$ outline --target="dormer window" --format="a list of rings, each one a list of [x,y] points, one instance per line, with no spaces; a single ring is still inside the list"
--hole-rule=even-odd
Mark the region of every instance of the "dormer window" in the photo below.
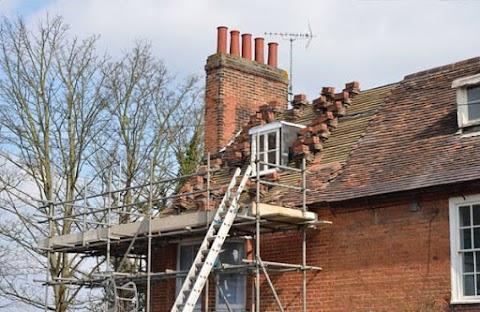
[[[252,148],[251,157],[252,164],[254,165],[254,175],[256,175],[256,160],[260,160],[259,167],[259,174],[262,175],[268,174],[274,172],[278,169],[276,166],[280,165],[284,166],[288,164],[291,145],[297,137],[298,130],[305,127],[305,126],[282,121],[278,121],[251,128],[248,133],[251,135],[251,144]]]
[[[463,128],[480,125],[480,74],[478,74],[473,76],[462,78],[455,80],[452,84],[452,88],[457,88],[457,116],[458,124],[459,128]]]

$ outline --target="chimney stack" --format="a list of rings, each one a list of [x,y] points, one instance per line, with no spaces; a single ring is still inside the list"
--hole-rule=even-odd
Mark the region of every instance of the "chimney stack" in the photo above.
[[[228,28],[224,26],[219,26],[217,29],[218,33],[217,38],[217,53],[227,53],[227,34]]]
[[[255,38],[254,62],[252,58],[252,35],[246,33],[242,35],[242,44],[240,48],[240,32],[236,30],[231,30],[229,53],[227,45],[228,28],[222,25],[218,30],[217,53],[209,57],[205,66],[206,74],[205,103],[205,153],[216,153],[224,147],[249,120],[251,115],[258,111],[262,105],[274,103],[279,110],[287,109],[288,103],[288,76],[286,72],[277,68],[277,43],[269,43],[269,54],[268,65],[264,64],[265,60],[264,53],[264,38]]]

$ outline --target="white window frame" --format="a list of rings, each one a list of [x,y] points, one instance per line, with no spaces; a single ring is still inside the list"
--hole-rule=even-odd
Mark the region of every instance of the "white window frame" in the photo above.
[[[176,263],[177,271],[181,270],[180,266],[181,254],[181,247],[190,246],[196,246],[200,247],[201,243],[201,241],[195,240],[187,240],[180,243],[178,244],[177,249],[177,254]],[[184,279],[176,278],[176,286],[175,295],[178,296],[181,289],[182,288]],[[194,311],[198,312],[202,311],[203,307],[203,301],[200,297],[195,306]],[[195,257],[191,260],[194,261],[196,254],[192,256]],[[189,269],[191,268],[187,268],[187,272]]]
[[[230,308],[234,311],[246,311],[246,305],[247,283],[247,279],[245,274],[243,274],[245,281],[243,289],[244,296],[242,304],[237,304],[229,303]],[[226,304],[224,304],[220,303],[220,296],[221,296],[220,292],[216,286],[215,301],[216,308],[215,311],[223,312],[224,311],[228,311]],[[235,243],[242,244],[243,252],[246,257],[246,246],[245,241],[241,240],[231,240],[227,242],[224,243]]]
[[[196,246],[200,247],[201,241],[194,239],[188,240],[178,244],[177,249],[177,254],[176,263],[177,271],[180,271],[181,247],[188,246]],[[244,296],[243,300],[243,304],[230,304],[230,307],[235,311],[246,311],[246,297],[247,287],[246,276],[245,274]],[[220,293],[216,287],[215,297],[216,311],[227,311],[226,304],[220,304],[219,299]],[[177,277],[176,282],[176,288],[175,293],[177,297],[181,289],[183,281]],[[232,240],[224,242],[226,243],[243,243],[243,249],[245,256],[246,254],[246,246],[245,241],[241,240],[237,240]],[[195,307],[194,311],[202,311],[203,307],[203,300],[199,299]],[[193,255],[195,258],[196,254]]]
[[[480,204],[480,195],[472,195],[470,196],[449,198],[450,241],[451,275],[451,304],[459,304],[480,303],[480,295],[469,296],[465,296],[463,290],[463,274],[462,276],[463,269],[462,252],[460,248],[460,224],[459,207],[469,205]],[[474,248],[472,244],[472,250],[478,250]],[[477,274],[480,270],[480,269],[477,269]]]
[[[473,76],[465,77],[454,80],[451,87],[456,89],[457,103],[457,120],[459,128],[463,128],[478,125],[480,125],[480,119],[469,120],[468,111],[468,107],[467,88],[470,87],[480,86],[480,74],[478,74]]]
[[[274,165],[280,165],[282,149],[281,142],[281,134],[282,122],[273,122],[265,125],[254,127],[249,130],[249,134],[251,135],[251,162],[253,169],[252,177],[257,175],[256,156],[257,158],[257,146],[259,143],[259,137],[263,135],[264,137],[264,146],[268,146],[268,134],[272,133],[276,133],[276,148],[271,150],[263,151],[261,153],[266,156],[268,162],[268,152],[275,151],[275,161]],[[258,175],[264,175],[272,173],[277,171],[277,168],[272,168],[268,169],[263,169],[259,170]],[[260,164],[261,168],[266,165]]]

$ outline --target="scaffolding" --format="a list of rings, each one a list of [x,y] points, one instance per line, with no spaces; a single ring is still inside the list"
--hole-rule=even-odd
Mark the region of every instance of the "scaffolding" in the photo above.
[[[143,301],[143,311],[152,312],[152,285],[159,281],[185,277],[188,272],[174,269],[157,272],[152,271],[152,252],[157,246],[180,242],[185,239],[204,236],[213,220],[214,211],[209,210],[175,214],[165,213],[175,211],[172,207],[179,198],[202,193],[206,194],[206,207],[211,207],[221,187],[212,187],[217,169],[212,168],[208,154],[206,171],[170,179],[154,181],[152,169],[148,183],[126,188],[115,187],[110,174],[105,192],[94,194],[85,186],[73,201],[45,203],[41,208],[48,212],[48,217],[41,221],[49,226],[49,236],[41,241],[40,247],[44,249],[48,259],[61,253],[80,254],[84,257],[94,257],[98,269],[90,275],[51,276],[51,263],[47,259],[45,287],[45,311],[49,311],[50,289],[54,286],[103,288],[104,311],[139,311],[139,302]],[[248,207],[237,214],[230,235],[251,240],[254,255],[249,259],[243,259],[242,265],[227,265],[213,268],[212,272],[215,276],[224,272],[243,272],[251,277],[250,308],[245,305],[246,311],[261,311],[261,286],[262,275],[269,286],[279,311],[285,310],[270,277],[271,273],[300,272],[302,276],[302,311],[307,312],[307,271],[320,271],[320,267],[307,265],[307,230],[317,228],[320,224],[329,222],[319,220],[316,214],[307,210],[306,162],[304,158],[298,166],[284,166],[260,161],[257,156],[256,173],[265,165],[285,175],[294,176],[300,180],[299,185],[264,179],[259,175],[250,177],[255,183],[255,195]],[[261,252],[261,236],[270,233],[300,230],[302,239],[302,262],[295,264],[263,260]],[[294,209],[262,203],[262,187],[281,189],[291,192],[298,192],[301,202]],[[156,190],[159,186],[186,180],[199,175],[206,181],[206,188],[184,193],[171,192],[158,196]],[[204,291],[203,311],[215,311],[209,305],[209,287],[208,278]],[[67,225],[72,229],[66,234],[58,233],[57,224]],[[228,311],[232,311],[217,281],[215,286],[225,302]],[[135,195],[131,202],[123,203],[122,198],[128,192]]]

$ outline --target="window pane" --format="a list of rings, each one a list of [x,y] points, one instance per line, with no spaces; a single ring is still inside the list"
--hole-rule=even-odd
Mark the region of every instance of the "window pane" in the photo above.
[[[463,249],[470,249],[471,247],[471,229],[463,229],[461,230],[460,231],[460,248]]]
[[[233,274],[221,274],[219,277],[219,283],[229,304],[236,305],[244,305],[245,303],[246,276],[238,273]],[[237,265],[243,263],[242,260],[246,257],[244,243],[237,242],[224,243],[224,251],[220,255],[220,263],[225,264]],[[218,293],[218,303],[224,306],[225,302],[219,291]]]
[[[480,228],[475,228],[473,229],[474,237],[474,247],[476,248],[480,248]]]
[[[470,206],[463,206],[459,208],[460,212],[460,222],[461,226],[468,226],[471,224],[470,221]]]
[[[264,152],[260,154],[260,161],[264,162],[268,162],[268,157],[267,159],[268,154]],[[265,164],[261,164],[260,169],[260,171],[263,171],[268,169],[268,166]]]
[[[229,304],[243,305],[245,296],[245,284],[246,280],[244,275],[235,274],[237,275],[229,274],[219,276],[219,283],[227,300]],[[219,292],[219,304],[225,304],[225,301]]]
[[[273,152],[269,152],[268,155],[268,163],[275,164],[276,164],[276,153],[274,150]]]
[[[480,100],[480,86],[473,86],[475,87],[471,87],[467,88],[467,99],[469,103],[471,102]]]
[[[270,132],[272,133],[268,133],[268,148],[269,150],[278,148],[276,146],[276,132]]]
[[[475,271],[476,273],[480,273],[480,252],[475,252]]]
[[[474,205],[472,206],[473,214],[473,225],[480,225],[480,205]]]
[[[244,257],[243,250],[244,250],[243,245],[243,243],[224,243],[223,247],[223,252],[220,253],[220,259],[221,263],[226,264],[241,264]]]
[[[179,269],[182,270],[189,270],[199,249],[200,245],[198,243],[193,245],[184,245],[180,246],[180,250]],[[184,276],[177,279],[176,293],[178,294],[185,280],[185,276]],[[201,300],[198,300],[195,307],[194,311],[201,311],[201,307],[202,305]]]
[[[470,272],[474,272],[474,267],[473,252],[468,252],[463,254],[463,272],[466,273]]]
[[[261,152],[265,151],[265,135],[259,135],[259,152]]]
[[[196,251],[198,250],[199,246],[197,245],[184,245],[186,246],[181,246],[180,253],[180,270],[185,270],[189,269],[196,255]]]
[[[468,118],[469,120],[480,119],[480,86],[476,86],[476,87],[467,88],[468,113]]]
[[[464,278],[464,295],[466,296],[470,296],[475,295],[475,288],[474,279],[474,275],[465,275]]]

